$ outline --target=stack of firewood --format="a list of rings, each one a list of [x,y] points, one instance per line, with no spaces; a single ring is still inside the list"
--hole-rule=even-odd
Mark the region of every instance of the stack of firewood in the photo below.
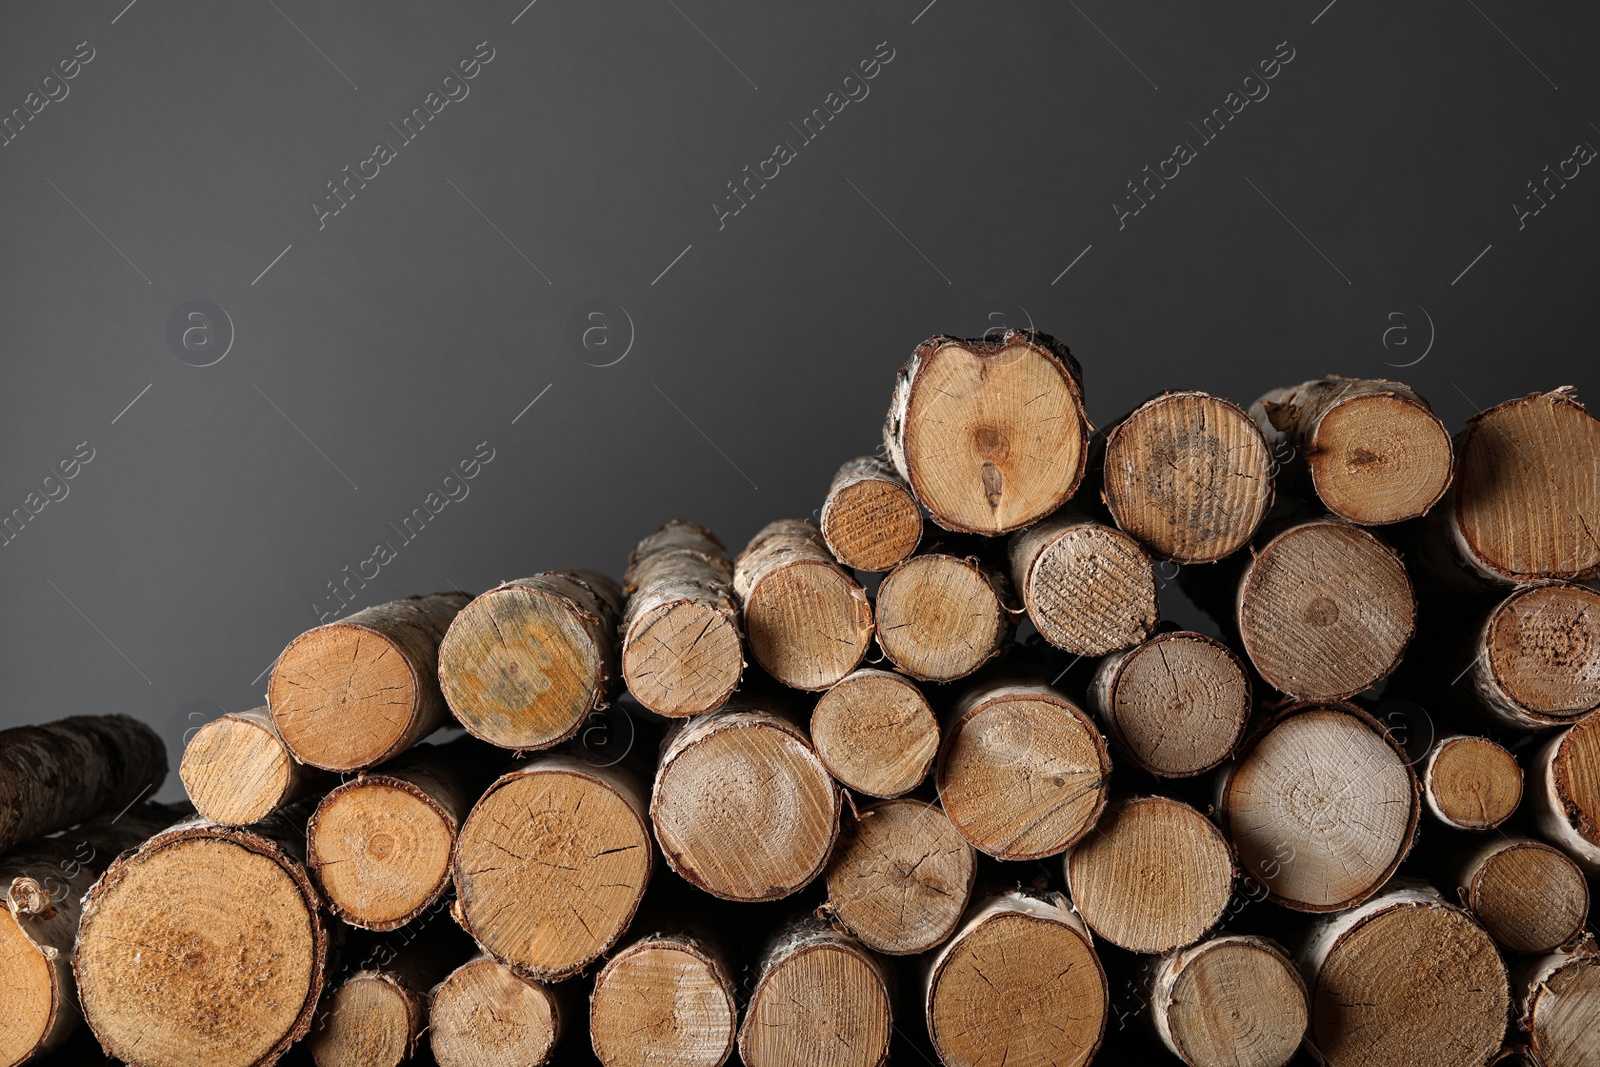
[[[179,769],[194,812],[136,802],[167,771],[159,740],[130,719],[81,718],[0,733],[0,872],[10,911],[0,930],[0,1067],[61,1047],[80,1016],[109,1056],[142,1067],[255,1067],[303,1041],[319,1067],[396,1065],[430,1053],[444,1067],[598,1060],[605,1065],[865,1066],[938,1059],[951,1067],[1153,1061],[1278,1067],[1305,1053],[1341,1065],[1600,1064],[1600,975],[1588,881],[1600,874],[1600,595],[1588,581],[1600,572],[1600,425],[1565,388],[1518,398],[1478,414],[1454,440],[1421,396],[1395,381],[1330,378],[1270,392],[1247,409],[1203,391],[1164,392],[1098,433],[1086,419],[1079,365],[1053,337],[1010,330],[981,340],[931,339],[901,369],[884,429],[884,451],[840,466],[815,521],[773,521],[732,560],[710,530],[675,519],[637,543],[621,582],[586,569],[535,573],[475,596],[451,592],[381,604],[299,635],[274,664],[264,707],[222,716],[194,734]],[[1162,620],[1179,588],[1217,622],[1210,636]]]

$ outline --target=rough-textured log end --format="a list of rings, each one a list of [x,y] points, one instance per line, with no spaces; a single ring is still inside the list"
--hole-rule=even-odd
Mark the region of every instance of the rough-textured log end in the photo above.
[[[597,976],[590,1004],[590,1037],[595,1054],[606,1067],[720,1067],[732,1053],[736,1034],[737,1014],[731,981],[716,958],[704,951],[692,938],[650,935],[616,953]]]
[[[802,690],[827,689],[857,667],[871,643],[873,627],[872,608],[862,587],[835,563],[817,528],[799,520],[778,520],[757,533],[735,562],[735,589],[742,600],[744,628],[752,656],[768,674],[784,684]]]
[[[950,530],[996,535],[1020,528],[1061,507],[1079,487],[1087,460],[1090,426],[1084,412],[1079,367],[1064,345],[1042,333],[1008,330],[997,339],[964,340],[938,336],[922,344],[901,372],[884,431],[887,453],[938,524]]]
[[[831,774],[848,787],[874,797],[888,798],[903,795],[926,779],[939,747],[939,725],[927,700],[913,681],[895,673],[864,667],[845,677],[819,699],[810,720],[810,732],[818,756]]]
[[[319,1012],[319,1023],[306,1040],[317,1067],[397,1067],[410,1058],[425,1017],[424,1005],[412,994],[377,974],[354,975],[326,998]]]
[[[1529,800],[1535,823],[1543,836],[1566,852],[1591,875],[1600,875],[1600,713],[1591,713],[1549,741],[1535,754],[1530,779]]]
[[[1216,767],[1230,755],[1244,733],[1251,707],[1251,688],[1242,662],[1226,645],[1210,637],[1187,631],[1158,633],[1142,644],[1103,660],[1091,685],[1091,698],[1119,752],[1153,774],[1171,777],[1194,776]]]
[[[990,572],[976,560],[939,553],[928,553],[903,561],[880,584],[875,610],[878,643],[887,657],[904,672],[922,681],[949,682],[969,675],[1004,649],[1014,629],[1009,609],[1010,592],[1003,576]]]
[[[1223,826],[1235,847],[1240,863],[1276,902],[1297,910],[1317,912],[1346,909],[1370,897],[1389,879],[1411,847],[1419,816],[1419,787],[1404,752],[1373,718],[1349,705],[1293,707],[1258,731],[1248,742],[1222,785],[1219,806]]]
[[[1042,522],[1015,536],[1009,547],[1011,576],[1030,618],[1048,643],[1080,656],[1097,656],[1136,644],[1151,635],[1160,619],[1154,565],[1140,543],[1115,528],[1072,517],[1062,517]]]
[[[1235,874],[1232,852],[1220,831],[1204,815],[1188,805],[1163,797],[1143,797],[1112,805],[1097,823],[1096,830],[1068,853],[1063,864],[1068,886],[1077,910],[1096,934],[1113,944],[1133,952],[1167,954],[1201,939],[1220,920],[1231,895]]]
[[[1285,694],[1302,699],[1341,699],[1365,690],[1395,670],[1416,629],[1416,605],[1412,587],[1397,553],[1365,529],[1335,520],[1310,520],[1281,531],[1262,547],[1244,573],[1236,599],[1239,636],[1253,664],[1267,682]]]
[[[650,814],[663,855],[675,871],[696,886],[725,899],[748,901],[775,900],[797,891],[821,873],[837,838],[842,801],[840,791],[812,748],[803,730],[771,712],[737,705],[688,722],[664,749],[652,791]]]
[[[1521,1026],[1528,1036],[1529,1051],[1543,1067],[1591,1067],[1600,1062],[1600,1049],[1596,1036],[1600,1031],[1600,958],[1591,939],[1571,952],[1562,952],[1538,961],[1532,969],[1532,981],[1523,1002]]]
[[[1516,811],[1523,793],[1523,774],[1514,757],[1504,748],[1484,737],[1457,736],[1442,739],[1430,753],[1423,772],[1423,787],[1429,810],[1440,820],[1457,829],[1479,830],[1497,827]]]
[[[949,938],[966,907],[976,871],[976,853],[939,806],[910,798],[878,803],[862,810],[842,838],[826,875],[829,913],[871,949],[893,956],[924,952]]]
[[[1273,499],[1272,457],[1260,430],[1245,411],[1226,399],[1199,392],[1180,392],[1161,395],[1145,403],[1107,432],[1102,493],[1117,526],[1135,537],[1157,557],[1184,563],[1211,563],[1235,552],[1250,540],[1265,517]]]
[[[1105,1034],[1109,1000],[1105,974],[1082,922],[1069,909],[1064,897],[1049,901],[1011,894],[975,907],[962,928],[931,960],[924,1001],[928,1029],[939,1058],[949,1067],[983,1067],[1004,1062],[1050,1064],[1059,1067],[1081,1067],[1091,1061]]]
[[[1089,832],[1105,806],[1111,762],[1104,740],[1081,710],[1065,697],[1045,685],[1003,684],[970,691],[958,704],[942,747],[936,774],[940,797],[950,819],[976,848],[999,859],[1036,859],[1060,853]]]
[[[1164,960],[1157,971],[1152,1008],[1156,1028],[1166,1047],[1191,1067],[1284,1067],[1299,1049],[1309,1022],[1308,994],[1299,972],[1277,944],[1259,937],[1234,935],[1210,939]]]
[[[921,509],[907,484],[887,461],[876,457],[863,457],[847,462],[836,475],[820,513],[820,530],[834,556],[845,566],[864,571],[887,571],[913,553],[922,536],[924,524]]]
[[[547,986],[521,977],[497,961],[481,956],[462,964],[435,990],[430,1012],[430,1042],[438,1067],[502,1067],[511,1063],[523,1067],[540,1067],[547,1062],[564,1029],[560,1005]]]
[[[1521,838],[1497,840],[1471,861],[1461,889],[1463,904],[1501,946],[1511,953],[1545,953],[1570,942],[1581,932],[1589,912],[1590,893],[1582,870],[1564,853],[1548,845]]]
[[[77,1009],[71,998],[71,982],[63,982],[54,963],[26,933],[17,919],[7,911],[0,910],[0,975],[4,976],[4,1006],[0,1013],[0,1064],[10,1067],[32,1058],[44,1045],[57,1025],[57,1018],[63,1014],[76,1015]]]
[[[1549,584],[1518,590],[1496,606],[1487,618],[1471,669],[1474,688],[1483,706],[1507,724],[1520,729],[1538,729],[1565,724],[1600,706],[1600,593],[1591,587],[1568,584]]]
[[[392,779],[351,781],[329,793],[319,805],[308,826],[308,864],[334,913],[352,925],[373,930],[393,930],[420,914],[442,892],[448,882],[456,827],[453,817],[422,790],[409,783]]]
[[[223,825],[242,826],[257,822],[301,794],[313,778],[323,778],[317,771],[296,762],[284,741],[278,736],[265,707],[257,711],[226,715],[201,727],[186,746],[179,771],[186,793],[200,814]]]
[[[793,1064],[826,1064],[832,1067],[880,1067],[887,1062],[892,1031],[892,987],[881,962],[851,939],[827,929],[807,927],[803,932],[779,935],[780,940],[770,947],[737,1037],[739,1053],[747,1067],[786,1067]]]

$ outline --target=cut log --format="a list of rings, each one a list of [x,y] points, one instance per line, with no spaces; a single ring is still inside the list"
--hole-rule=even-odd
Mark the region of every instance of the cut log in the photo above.
[[[737,605],[732,589],[732,571],[721,542],[710,531],[683,520],[671,520],[633,549],[624,582],[627,601],[621,624],[621,667],[628,689],[644,708],[669,717],[683,717],[710,711],[724,703],[737,686],[744,664]]]
[[[768,674],[784,684],[802,690],[822,690],[833,685],[860,664],[872,639],[872,610],[863,588],[837,565],[815,525],[798,520],[778,520],[760,530],[735,561],[734,584],[743,606],[743,623],[752,656]]]
[[[1090,426],[1084,411],[1080,368],[1064,344],[1042,333],[1007,329],[999,337],[967,340],[939,335],[921,344],[900,372],[883,433],[887,454],[936,522],[945,529],[994,535],[1018,529],[1057,509],[1075,493],[1086,467]]]
[[[1291,706],[1253,734],[1220,784],[1218,808],[1223,826],[1236,849],[1239,861],[1273,900],[1292,909],[1313,912],[1340,911],[1361,903],[1387,882],[1411,847],[1419,818],[1419,787],[1404,751],[1374,718],[1352,705],[1314,703]]]
[[[768,946],[759,965],[756,982],[738,1036],[738,1050],[747,1067],[787,1067],[791,1065],[828,1065],[832,1067],[880,1067],[887,1062],[893,1025],[892,1012],[893,977],[881,962],[855,940],[812,918],[780,929]]]
[[[883,801],[861,810],[842,837],[826,876],[828,913],[869,948],[892,956],[924,952],[948,939],[968,904],[976,869],[976,853],[939,806],[912,798]]]
[[[186,746],[180,766],[180,776],[188,796],[201,816],[223,825],[244,826],[258,821],[292,802],[326,790],[338,782],[334,775],[297,761],[274,726],[267,707],[249,711],[227,714],[200,727]]]
[[[85,1019],[108,1054],[135,1067],[253,1067],[271,1064],[308,1031],[323,984],[329,937],[312,883],[302,864],[304,807],[292,807],[248,828],[228,828],[197,816],[174,825],[113,862],[85,899],[74,966]]]
[[[1448,432],[1423,398],[1405,384],[1382,379],[1355,379],[1332,376],[1268,392],[1250,408],[1280,463],[1279,480],[1287,487],[1316,497],[1332,514],[1361,525],[1389,524],[1421,516],[1437,503],[1451,483],[1452,447]]]
[[[1520,1026],[1528,1036],[1529,1051],[1540,1067],[1597,1067],[1600,1063],[1600,1042],[1595,1039],[1600,1030],[1600,958],[1591,935],[1571,950],[1551,953],[1527,967],[1518,988],[1526,991],[1522,997]]]
[[[1086,928],[1065,897],[1056,894],[1040,897],[1011,891],[975,905],[958,932],[932,956],[924,989],[924,1010],[929,1033],[941,1061],[949,1067],[982,1067],[1007,1062],[1076,1067],[1089,1063],[1104,1038],[1109,1002],[1106,977]]]
[[[1306,987],[1295,966],[1276,943],[1258,936],[1232,935],[1212,938],[1164,959],[1157,967],[1150,1007],[1158,1034],[1168,1049],[1191,1067],[1284,1067],[1299,1049],[1309,1022],[1309,1008]]]
[[[881,582],[875,607],[877,640],[885,655],[903,672],[921,681],[948,682],[965,677],[993,658],[1009,644],[1014,628],[1010,587],[1004,576],[972,558],[932,551],[912,557],[896,566]]]
[[[320,801],[308,825],[308,865],[333,914],[355,927],[377,931],[394,930],[414,920],[439,898],[450,881],[452,853],[460,825],[503,761],[493,757],[494,750],[467,736],[447,744],[422,744],[392,762],[335,788]]]
[[[664,743],[651,797],[650,813],[657,840],[668,864],[687,881],[722,899],[749,901],[775,900],[799,890],[822,872],[838,836],[842,794],[813,750],[805,731],[771,706],[737,699],[722,710],[684,722]]]
[[[1453,735],[1438,740],[1430,751],[1423,768],[1422,783],[1428,807],[1434,816],[1454,829],[1481,830],[1497,827],[1514,813],[1520,802],[1523,790],[1523,771],[1508,751],[1488,738]]]
[[[914,682],[897,673],[863,667],[851,673],[822,695],[811,714],[810,731],[817,755],[830,773],[847,787],[874,797],[891,798],[905,794],[927,779],[939,746],[939,725],[928,701]]]
[[[1600,423],[1564,388],[1508,401],[1472,417],[1458,437],[1456,475],[1450,496],[1438,513],[1443,536],[1467,572],[1488,581],[1519,583],[1544,578],[1585,579],[1600,571],[1600,469]]]
[[[1096,831],[1068,851],[1063,864],[1068,889],[1079,914],[1097,935],[1128,951],[1166,955],[1200,940],[1219,922],[1230,900],[1235,876],[1233,855],[1223,835],[1211,821],[1189,805],[1164,797],[1149,796],[1113,803],[1096,824]]]
[[[908,484],[887,460],[876,456],[864,456],[846,462],[835,475],[822,507],[820,526],[823,537],[836,558],[847,567],[869,572],[886,571],[911,555],[923,535],[923,514]]]
[[[1591,876],[1600,875],[1600,713],[1591,713],[1546,742],[1533,756],[1530,767],[1529,807],[1538,833],[1572,857]]]
[[[1533,730],[1568,724],[1600,706],[1600,591],[1584,586],[1563,583],[1537,586],[1516,591],[1493,608],[1479,633],[1469,676],[1479,704],[1501,722],[1518,730]]]
[[[1447,904],[1435,890],[1420,884],[1393,889],[1359,907],[1324,920],[1307,941],[1299,961],[1312,990],[1311,1038],[1330,1067],[1453,1067],[1485,1063],[1500,1050],[1507,1023],[1509,991],[1506,969],[1492,939],[1463,911]]]
[[[940,797],[950,819],[976,848],[996,858],[1010,860],[1038,859],[1062,852],[1091,830],[1106,804],[1111,763],[1105,741],[1085,714],[1066,697],[1044,684],[1005,681],[977,686],[958,699],[952,710],[935,774]]]
[[[1080,656],[1097,656],[1136,644],[1152,634],[1160,618],[1154,568],[1147,553],[1130,535],[1087,519],[1071,508],[1062,514],[1035,525],[1012,538],[1009,547],[1011,576],[1030,618],[1048,643]]]
[[[1246,726],[1251,707],[1251,688],[1242,661],[1224,643],[1191,631],[1160,632],[1135,647],[1106,657],[1096,670],[1088,693],[1118,752],[1149,772],[1166,777],[1188,777],[1213,769],[1232,753]]]
[[[1255,668],[1272,687],[1300,699],[1342,699],[1369,688],[1394,670],[1416,630],[1416,601],[1398,553],[1363,528],[1334,519],[1314,519],[1292,525],[1271,537],[1246,566],[1236,596],[1235,613],[1240,639]]]
[[[1187,564],[1214,562],[1238,550],[1252,538],[1273,503],[1272,457],[1262,433],[1247,413],[1232,402],[1200,391],[1166,393],[1149,400],[1106,432],[1101,494],[1117,526],[1139,540],[1155,557]]]
[[[117,855],[172,824],[176,806],[144,804],[120,813],[104,813],[58,837],[32,841],[0,857],[0,892],[5,908],[0,911],[0,975],[4,975],[4,1011],[0,1011],[0,1065],[10,1067],[60,1049],[82,1018],[71,969],[83,895]]]
[[[433,992],[429,1026],[431,1047],[439,1067],[540,1067],[548,1061],[564,1030],[562,1004],[547,985],[523,977],[488,956],[478,955],[452,972]]]
[[[590,1005],[590,1032],[593,1051],[605,1067],[722,1067],[734,1049],[737,1020],[732,973],[719,947],[702,934],[670,932],[647,935],[615,953],[596,978]]]
[[[1465,854],[1452,874],[1465,908],[1508,953],[1548,953],[1574,939],[1583,929],[1589,911],[1590,895],[1583,872],[1566,854],[1550,846],[1518,835],[1496,835],[1494,839]]]
[[[319,626],[295,638],[280,655],[269,678],[268,707],[279,734],[300,762],[339,773],[360,770],[391,759],[448,721],[448,710],[439,689],[437,662],[441,637],[470,597],[454,592],[402,599],[369,607],[339,621]]]
[[[617,631],[623,602],[621,589],[611,577],[587,569],[544,573],[505,583],[477,597],[459,613],[439,647],[439,678],[450,709],[470,734],[501,747],[520,751],[546,749],[575,735],[590,712],[606,705],[616,692],[620,678]]]
[[[596,767],[561,754],[536,757],[497,779],[477,802],[459,833],[453,866],[457,898],[451,912],[486,952],[524,974],[547,981],[567,977],[603,954],[624,934],[639,904],[654,866],[644,787],[636,777],[619,766]]]
[[[0,852],[19,842],[51,833],[86,820],[102,811],[119,809],[160,787],[169,767],[164,741],[147,726],[127,716],[74,716],[44,725],[13,727],[0,732]]]

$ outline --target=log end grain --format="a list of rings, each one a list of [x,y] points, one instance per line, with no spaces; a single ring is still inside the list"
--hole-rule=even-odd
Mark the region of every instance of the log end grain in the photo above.
[[[628,689],[644,707],[669,717],[684,717],[713,710],[725,702],[738,685],[744,665],[743,650],[735,614],[703,600],[681,599],[660,604],[636,617],[625,635],[621,666]]]
[[[1010,638],[1012,626],[1003,579],[991,574],[975,560],[939,553],[926,553],[902,562],[881,581],[875,608],[877,639],[885,655],[904,672],[922,681],[949,682],[967,676],[1001,652]]]
[[[1308,993],[1298,970],[1277,945],[1261,937],[1235,935],[1210,939],[1164,961],[1157,974],[1154,1010],[1157,1029],[1167,1047],[1192,1067],[1284,1067],[1300,1047],[1309,1023]]]
[[[1479,659],[1473,663],[1474,681],[1490,708],[1523,729],[1561,725],[1600,706],[1600,591],[1581,585],[1553,584],[1518,590],[1493,609],[1485,625]]]
[[[403,781],[387,778],[379,780],[354,780],[330,792],[319,805],[308,826],[308,863],[334,914],[355,926],[375,930],[392,930],[414,918],[440,895],[449,880],[455,821],[423,791]]]
[[[1245,411],[1226,399],[1199,392],[1176,392],[1151,399],[1111,429],[1107,436],[1102,493],[1117,526],[1135,537],[1157,557],[1184,563],[1214,562],[1238,550],[1251,539],[1265,517],[1273,499],[1272,457],[1260,430]]]
[[[1060,853],[1089,832],[1105,806],[1111,763],[1105,742],[1088,718],[1069,699],[1043,685],[1000,685],[974,691],[961,701],[941,749],[936,775],[940,798],[950,819],[977,849],[1000,859],[1037,859]]]
[[[1014,537],[1010,547],[1012,578],[1030,618],[1048,643],[1080,656],[1099,656],[1140,642],[1152,633],[1160,619],[1154,567],[1147,552],[1132,537],[1112,527],[1067,517],[1045,521]]]
[[[1313,912],[1342,910],[1364,901],[1389,879],[1409,850],[1415,834],[1420,805],[1418,785],[1404,752],[1375,720],[1352,706],[1308,706],[1293,707],[1252,736],[1221,788],[1220,809],[1223,825],[1237,852],[1239,862],[1277,902],[1294,909]]]
[[[847,462],[837,474],[821,511],[820,526],[823,537],[836,558],[847,567],[870,572],[887,571],[911,554],[922,537],[924,524],[921,509],[909,487],[886,461],[875,457],[864,457]]]
[[[1309,439],[1305,457],[1315,493],[1332,514],[1362,525],[1388,524],[1422,516],[1441,498],[1450,484],[1453,454],[1449,433],[1421,399],[1396,392],[1361,392],[1333,405],[1320,418]]]
[[[319,1022],[306,1041],[317,1067],[397,1067],[410,1058],[425,1017],[425,1006],[417,997],[377,974],[358,974],[343,983],[325,999],[319,1013]]]
[[[1088,452],[1089,425],[1084,410],[1077,363],[1062,344],[1040,333],[1008,330],[997,339],[965,340],[939,336],[922,344],[901,372],[884,433],[888,454],[937,523],[947,529],[993,535],[1015,530],[1055,510],[1069,499],[1082,479]]]
[[[590,1006],[590,1036],[595,1055],[607,1067],[720,1067],[732,1053],[736,1036],[737,1012],[730,981],[719,963],[689,939],[671,936],[648,936],[616,953],[596,978]]]
[[[1278,533],[1258,553],[1245,572],[1238,594],[1237,618],[1240,637],[1253,664],[1267,682],[1285,694],[1302,699],[1341,699],[1365,690],[1395,670],[1416,629],[1416,601],[1399,554],[1365,529],[1335,520],[1309,520]]]
[[[1536,981],[1525,999],[1522,1025],[1528,1034],[1530,1050],[1543,1067],[1593,1067],[1600,1059],[1595,1035],[1600,1032],[1600,958],[1591,949],[1562,955],[1538,968]]]
[[[1600,713],[1590,713],[1547,743],[1534,758],[1536,773],[1530,799],[1536,823],[1543,835],[1566,851],[1592,875],[1600,874]]]
[[[1251,707],[1251,688],[1242,662],[1224,643],[1198,633],[1181,631],[1157,634],[1143,644],[1102,661],[1090,692],[1118,750],[1151,773],[1171,777],[1193,776],[1216,767],[1231,754],[1245,729]]]
[[[976,853],[937,805],[909,798],[882,802],[863,809],[841,840],[826,875],[829,913],[869,948],[892,956],[924,952],[948,939],[965,910],[976,871]]]
[[[1513,953],[1545,953],[1568,943],[1582,931],[1589,909],[1590,898],[1588,884],[1581,869],[1565,853],[1539,842],[1521,840],[1493,849],[1473,871],[1467,885],[1462,887],[1463,903],[1500,946]]]
[[[1486,738],[1467,736],[1445,738],[1433,750],[1424,769],[1423,784],[1429,808],[1440,820],[1457,829],[1480,830],[1498,827],[1516,811],[1523,793],[1523,773],[1515,759],[1505,748]]]
[[[547,1063],[564,1027],[559,1003],[548,987],[520,976],[494,960],[480,955],[455,969],[435,991],[430,1011],[430,1042],[438,1067],[500,1067],[507,1064],[536,1067]]]
[[[817,755],[829,772],[847,787],[874,797],[887,798],[903,795],[926,779],[939,747],[939,725],[926,698],[913,682],[894,672],[863,668],[851,673],[822,695],[812,713],[810,731]]]
[[[1211,821],[1189,805],[1163,797],[1141,797],[1111,805],[1096,825],[1096,831],[1068,852],[1063,867],[1071,895],[1080,914],[1097,935],[1128,951],[1164,955],[1200,940],[1220,919],[1229,902],[1235,877],[1233,855],[1223,835]]]
[[[0,910],[0,975],[4,975],[4,1010],[0,1010],[0,1063],[9,1067],[30,1060],[56,1027],[58,1017],[64,1013],[76,1015],[76,1005],[72,1002],[70,982],[63,982],[55,964],[27,934],[21,920],[7,911]]]
[[[247,713],[243,715],[226,715],[201,727],[186,746],[179,771],[187,796],[201,815],[224,825],[243,826],[260,820],[284,804],[294,794],[297,779],[304,774],[265,714]]]
[[[738,1050],[746,1067],[785,1067],[792,1064],[826,1064],[832,1067],[880,1067],[887,1062],[893,1025],[891,987],[880,962],[848,937],[818,934],[771,950],[751,997],[738,1036]]]
[[[835,563],[816,527],[798,520],[779,520],[758,531],[735,562],[735,589],[742,600],[744,628],[752,656],[769,675],[786,685],[803,690],[821,690],[830,687],[860,664],[872,640],[872,608],[863,588]]]

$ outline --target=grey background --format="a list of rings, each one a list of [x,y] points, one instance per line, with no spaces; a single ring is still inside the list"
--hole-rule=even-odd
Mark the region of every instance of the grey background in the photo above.
[[[1513,204],[1580,142],[1600,143],[1592,9],[1488,0],[1311,0],[1286,4],[882,2],[760,6],[704,0],[182,4],[76,0],[0,8],[0,114],[10,114],[84,40],[95,56],[0,154],[5,355],[0,417],[0,514],[10,514],[83,441],[95,457],[0,553],[0,725],[117,710],[157,723],[172,743],[210,714],[261,704],[267,665],[381,540],[400,548],[353,606],[576,564],[619,572],[632,542],[674,514],[708,523],[735,549],[767,519],[813,512],[840,460],[874,448],[896,368],[924,336],[1031,323],[1066,340],[1083,362],[1091,416],[1104,423],[1162,387],[1200,387],[1247,402],[1268,388],[1327,373],[1404,376],[1456,427],[1478,407],[1566,383],[1595,400],[1593,249],[1600,179],[1588,166],[1521,228]],[[312,204],[398,122],[485,40],[495,58],[323,229]],[[1231,93],[1283,42],[1295,58],[1123,228],[1112,205]],[[221,362],[192,367],[167,340],[168,316],[199,298],[224,308],[237,336]],[[391,530],[485,440],[496,458],[408,545]],[[895,58],[807,145],[793,128],[886,40]],[[783,140],[799,153],[739,214],[719,222],[715,204]],[[587,348],[568,339],[573,316],[600,327]]]

